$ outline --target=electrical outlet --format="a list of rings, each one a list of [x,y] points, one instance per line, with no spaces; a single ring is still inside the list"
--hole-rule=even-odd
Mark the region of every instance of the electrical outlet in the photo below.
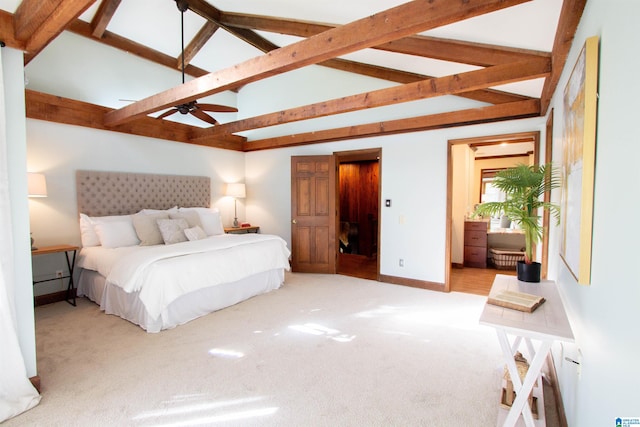
[[[63,276],[63,271],[61,270],[57,270],[56,273],[56,278],[62,278]]]
[[[404,261],[401,257],[399,260],[399,265],[400,267],[404,267]]]

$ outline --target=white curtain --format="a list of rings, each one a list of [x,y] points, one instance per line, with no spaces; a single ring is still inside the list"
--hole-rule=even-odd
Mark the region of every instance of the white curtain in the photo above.
[[[29,380],[27,374],[17,335],[14,296],[13,240],[12,231],[8,172],[7,140],[4,77],[2,58],[2,48],[0,48],[0,422],[17,415],[37,405],[40,400],[40,396]]]

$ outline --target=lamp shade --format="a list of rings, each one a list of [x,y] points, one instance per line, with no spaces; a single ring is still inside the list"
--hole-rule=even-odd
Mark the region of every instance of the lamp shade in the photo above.
[[[227,183],[226,188],[225,195],[228,196],[236,198],[244,198],[246,197],[246,193],[245,184],[243,183]]]
[[[47,197],[47,191],[45,175],[37,173],[28,173],[28,197]]]

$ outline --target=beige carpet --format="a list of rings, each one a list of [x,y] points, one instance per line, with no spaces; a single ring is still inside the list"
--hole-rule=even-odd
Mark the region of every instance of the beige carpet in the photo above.
[[[39,406],[5,423],[6,426],[30,425],[63,426],[166,426],[172,425],[279,426],[495,426],[497,417],[502,357],[494,330],[477,325],[486,298],[462,293],[447,294],[334,275],[288,274],[285,285],[280,289],[158,334],[149,334],[125,320],[101,313],[96,305],[82,298],[75,308],[63,302],[36,308],[38,371],[42,381],[42,400]]]

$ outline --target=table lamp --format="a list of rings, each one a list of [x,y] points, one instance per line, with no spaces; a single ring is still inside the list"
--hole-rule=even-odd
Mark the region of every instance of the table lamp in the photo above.
[[[228,183],[226,187],[225,195],[234,198],[234,216],[233,227],[238,228],[237,211],[237,198],[246,198],[246,191],[244,183]]]
[[[28,183],[28,197],[47,197],[46,179],[44,174],[34,173],[27,173]],[[35,250],[37,249],[34,245],[34,240],[31,236],[31,250]]]

